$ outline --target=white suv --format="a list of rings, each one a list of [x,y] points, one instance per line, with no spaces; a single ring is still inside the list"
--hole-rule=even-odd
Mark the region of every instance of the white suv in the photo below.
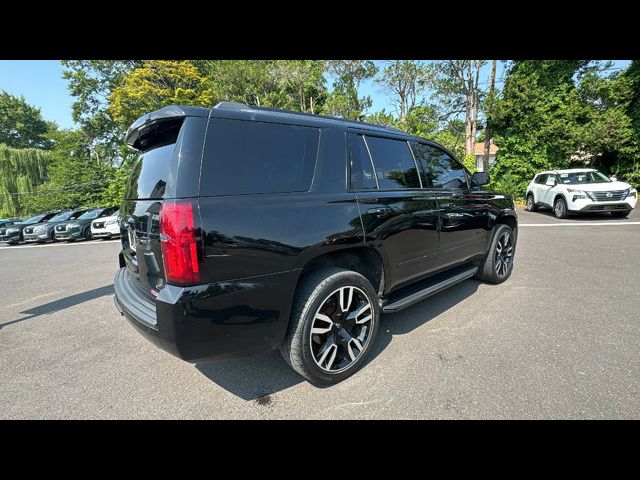
[[[108,217],[104,217],[93,221],[91,225],[91,236],[95,238],[111,238],[120,236],[120,226],[118,220],[119,210],[115,212],[115,213]]]
[[[569,213],[609,212],[616,217],[626,217],[636,205],[637,199],[637,190],[626,183],[618,181],[614,177],[610,178],[595,169],[568,169],[541,172],[536,175],[527,187],[526,200],[527,210],[534,211],[540,206],[552,208],[556,218],[566,218]]]

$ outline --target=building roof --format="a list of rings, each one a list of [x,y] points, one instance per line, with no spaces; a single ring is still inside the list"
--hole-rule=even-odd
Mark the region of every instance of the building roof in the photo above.
[[[475,143],[474,148],[474,154],[477,155],[484,155],[485,149],[484,143]],[[491,143],[489,153],[492,154],[496,154],[498,150],[498,148],[495,144]]]

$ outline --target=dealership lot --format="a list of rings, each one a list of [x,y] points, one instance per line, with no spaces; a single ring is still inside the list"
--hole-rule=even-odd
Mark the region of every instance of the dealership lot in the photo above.
[[[285,365],[277,352],[207,364],[191,365],[174,358],[145,341],[114,309],[112,280],[117,268],[118,241],[94,241],[71,244],[0,246],[0,418],[316,418],[640,418],[640,299],[637,274],[640,263],[640,213],[635,210],[628,219],[611,219],[605,216],[559,220],[547,213],[519,212],[521,226],[513,275],[504,285],[494,286],[469,280],[397,314],[384,315],[373,357],[364,369],[337,386],[319,389],[305,382]]]

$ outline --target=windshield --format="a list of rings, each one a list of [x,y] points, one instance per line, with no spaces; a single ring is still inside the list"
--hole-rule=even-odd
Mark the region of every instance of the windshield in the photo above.
[[[39,223],[44,216],[45,215],[40,214],[32,217],[21,223],[26,224],[30,224]]]
[[[603,183],[610,183],[611,181],[608,177],[598,171],[583,171],[585,172],[561,173],[560,176],[561,182],[565,184],[580,184]]]
[[[67,220],[72,212],[64,212],[57,215],[56,215],[49,220],[51,222],[55,222]]]
[[[98,216],[102,211],[103,210],[97,209],[96,210],[92,210],[85,213],[79,217],[77,218],[80,220],[97,218]]]

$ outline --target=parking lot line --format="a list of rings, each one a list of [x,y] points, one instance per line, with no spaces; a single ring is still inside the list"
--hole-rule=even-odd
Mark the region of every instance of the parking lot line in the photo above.
[[[518,226],[521,227],[541,227],[564,226],[609,226],[632,225],[640,225],[640,222],[626,222],[582,222],[560,223],[519,223]]]
[[[93,241],[76,243],[77,242],[70,243],[36,244],[24,244],[12,246],[4,246],[0,247],[0,249],[13,249],[30,248],[28,249],[37,248],[62,247],[62,246],[89,245],[108,244],[119,241],[119,239],[115,239],[111,240],[97,240]]]

